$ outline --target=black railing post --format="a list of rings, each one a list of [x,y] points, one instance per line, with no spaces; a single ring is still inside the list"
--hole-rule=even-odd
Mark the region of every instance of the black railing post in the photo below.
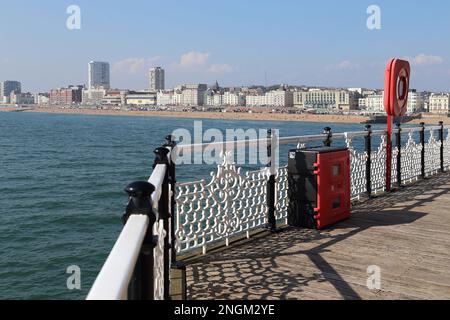
[[[173,268],[172,273],[174,281],[179,283],[180,290],[177,292],[173,292],[175,299],[178,298],[182,300],[187,300],[186,269],[186,265],[182,262],[177,260],[176,235],[175,227],[176,225],[176,186],[177,182],[176,173],[176,166],[175,159],[176,155],[173,153],[177,145],[176,138],[172,135],[167,135],[166,140],[165,147],[170,149],[169,166],[169,171],[170,197],[170,211],[171,215],[170,224],[170,238],[171,260],[171,268]]]
[[[425,123],[423,122],[419,125],[421,125],[420,137],[421,151],[421,173],[422,179],[424,179],[426,178],[425,161]]]
[[[170,300],[170,269],[171,267],[169,262],[170,260],[171,249],[170,234],[171,236],[170,227],[170,221],[171,217],[170,210],[170,199],[169,190],[170,192],[169,183],[170,183],[169,176],[169,149],[165,147],[161,147],[154,150],[155,158],[153,169],[155,169],[157,165],[165,165],[166,169],[164,179],[161,190],[161,195],[158,206],[159,219],[163,221],[163,225],[166,235],[164,238],[164,252],[163,256],[164,282],[164,300]]]
[[[269,160],[268,165],[270,169],[270,173],[267,185],[267,204],[268,208],[267,219],[268,222],[267,227],[271,232],[276,232],[275,201],[276,192],[275,188],[276,180],[276,176],[273,169],[274,164],[273,161],[272,152],[273,134],[272,130],[268,130],[267,138],[268,142],[267,149],[267,155]]]
[[[366,189],[367,195],[370,199],[372,197],[372,193],[371,172],[371,168],[372,162],[371,164],[372,152],[372,126],[367,124],[365,129],[367,132],[367,134],[365,138],[365,150],[367,155],[366,164]]]
[[[145,238],[143,243],[132,279],[131,279],[128,291],[128,299],[133,300],[154,300],[154,249],[157,243],[157,239],[153,233],[153,227],[156,221],[156,215],[153,208],[151,196],[156,189],[151,183],[140,181],[131,184],[126,187],[125,191],[129,196],[129,202],[123,217],[124,224],[126,224],[130,216],[135,215],[147,215],[149,218],[149,224]]]
[[[397,169],[396,167],[397,175],[397,187],[400,188],[402,187],[402,182],[401,163],[401,155],[402,151],[401,142],[401,134],[402,132],[401,123],[397,123],[396,143],[398,153],[397,154]]]
[[[440,162],[441,172],[445,172],[444,161],[444,122],[442,121],[439,122],[440,128],[440,133],[439,131],[441,145],[440,148]]]
[[[326,140],[323,142],[325,147],[331,147],[332,143],[332,136],[333,138],[332,129],[329,127],[325,127],[324,130],[323,134],[326,135]]]
[[[177,144],[174,136],[168,135],[166,138],[166,142],[165,147],[170,148],[171,152],[171,156],[169,158],[169,180],[171,188],[170,201],[171,223],[170,232],[171,254],[171,258],[172,264],[176,264],[177,257],[176,246],[175,222],[176,202],[176,182],[177,184],[176,175],[176,164],[174,161],[175,154],[172,154]]]

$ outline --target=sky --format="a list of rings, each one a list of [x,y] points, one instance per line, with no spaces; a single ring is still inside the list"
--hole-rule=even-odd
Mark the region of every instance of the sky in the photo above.
[[[24,91],[39,92],[62,86],[87,83],[88,62],[94,60],[111,62],[111,85],[116,88],[143,89],[148,88],[148,69],[154,65],[166,68],[166,86],[170,88],[182,83],[213,83],[217,80],[223,86],[288,84],[317,86],[382,88],[386,63],[392,57],[408,59],[412,65],[411,87],[421,90],[450,91],[450,44],[448,37],[450,26],[450,2],[439,0],[415,1],[393,0],[317,0],[313,1],[291,0],[233,0],[221,1],[185,0],[130,0],[126,1],[106,0],[42,0],[38,1],[20,0],[0,0],[0,80],[20,80]],[[80,29],[67,29],[67,20],[72,16],[66,12],[70,4],[80,7]],[[370,30],[366,24],[372,13],[366,12],[371,5],[379,6],[381,15],[380,29]]]

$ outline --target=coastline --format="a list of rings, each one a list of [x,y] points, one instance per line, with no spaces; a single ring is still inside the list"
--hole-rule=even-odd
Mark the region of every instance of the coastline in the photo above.
[[[240,121],[238,120],[253,121],[269,121],[292,122],[332,123],[353,124],[361,124],[369,119],[370,117],[354,115],[326,115],[304,114],[270,113],[266,112],[262,113],[214,112],[206,112],[194,111],[190,112],[174,111],[135,111],[113,110],[82,109],[64,109],[56,107],[34,108],[30,108],[26,109],[14,107],[1,107],[0,112],[17,112],[40,113],[70,114],[89,115],[114,116],[147,117],[181,118],[190,119],[206,119],[227,120]],[[419,119],[412,120],[407,124],[418,125],[423,122],[427,125],[438,125],[439,121],[443,121],[445,125],[450,125],[450,118],[444,116],[432,115]]]
[[[134,111],[112,110],[80,109],[43,108],[36,108],[24,110],[17,108],[0,108],[0,111],[11,112],[18,111],[32,113],[45,113],[68,114],[93,115],[120,116],[149,117],[185,118],[190,119],[206,119],[229,120],[263,121],[298,122],[349,123],[350,124],[361,123],[369,119],[368,117],[351,115],[325,115],[303,114],[264,113],[242,113],[228,112],[224,113],[220,112],[200,112],[196,111],[192,112],[170,111]]]

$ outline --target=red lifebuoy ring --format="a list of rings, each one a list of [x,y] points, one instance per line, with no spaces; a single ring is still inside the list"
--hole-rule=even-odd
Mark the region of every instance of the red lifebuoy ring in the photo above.
[[[410,65],[408,61],[393,59],[388,62],[385,74],[385,82],[384,103],[387,114],[393,116],[402,116],[406,114],[409,89],[410,71]]]

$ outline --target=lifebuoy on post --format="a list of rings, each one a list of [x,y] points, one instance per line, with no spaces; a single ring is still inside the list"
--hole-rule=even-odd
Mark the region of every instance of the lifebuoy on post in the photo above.
[[[408,61],[393,59],[389,61],[386,69],[385,78],[385,82],[384,103],[386,111],[388,115],[396,117],[405,115],[407,111],[407,105],[409,89],[410,69],[410,65]]]
[[[386,112],[388,116],[387,119],[387,130],[386,153],[386,191],[391,191],[391,177],[392,155],[392,128],[393,118],[406,115],[410,80],[410,65],[408,61],[397,59],[393,59],[388,62],[385,74],[385,80],[384,103]]]

